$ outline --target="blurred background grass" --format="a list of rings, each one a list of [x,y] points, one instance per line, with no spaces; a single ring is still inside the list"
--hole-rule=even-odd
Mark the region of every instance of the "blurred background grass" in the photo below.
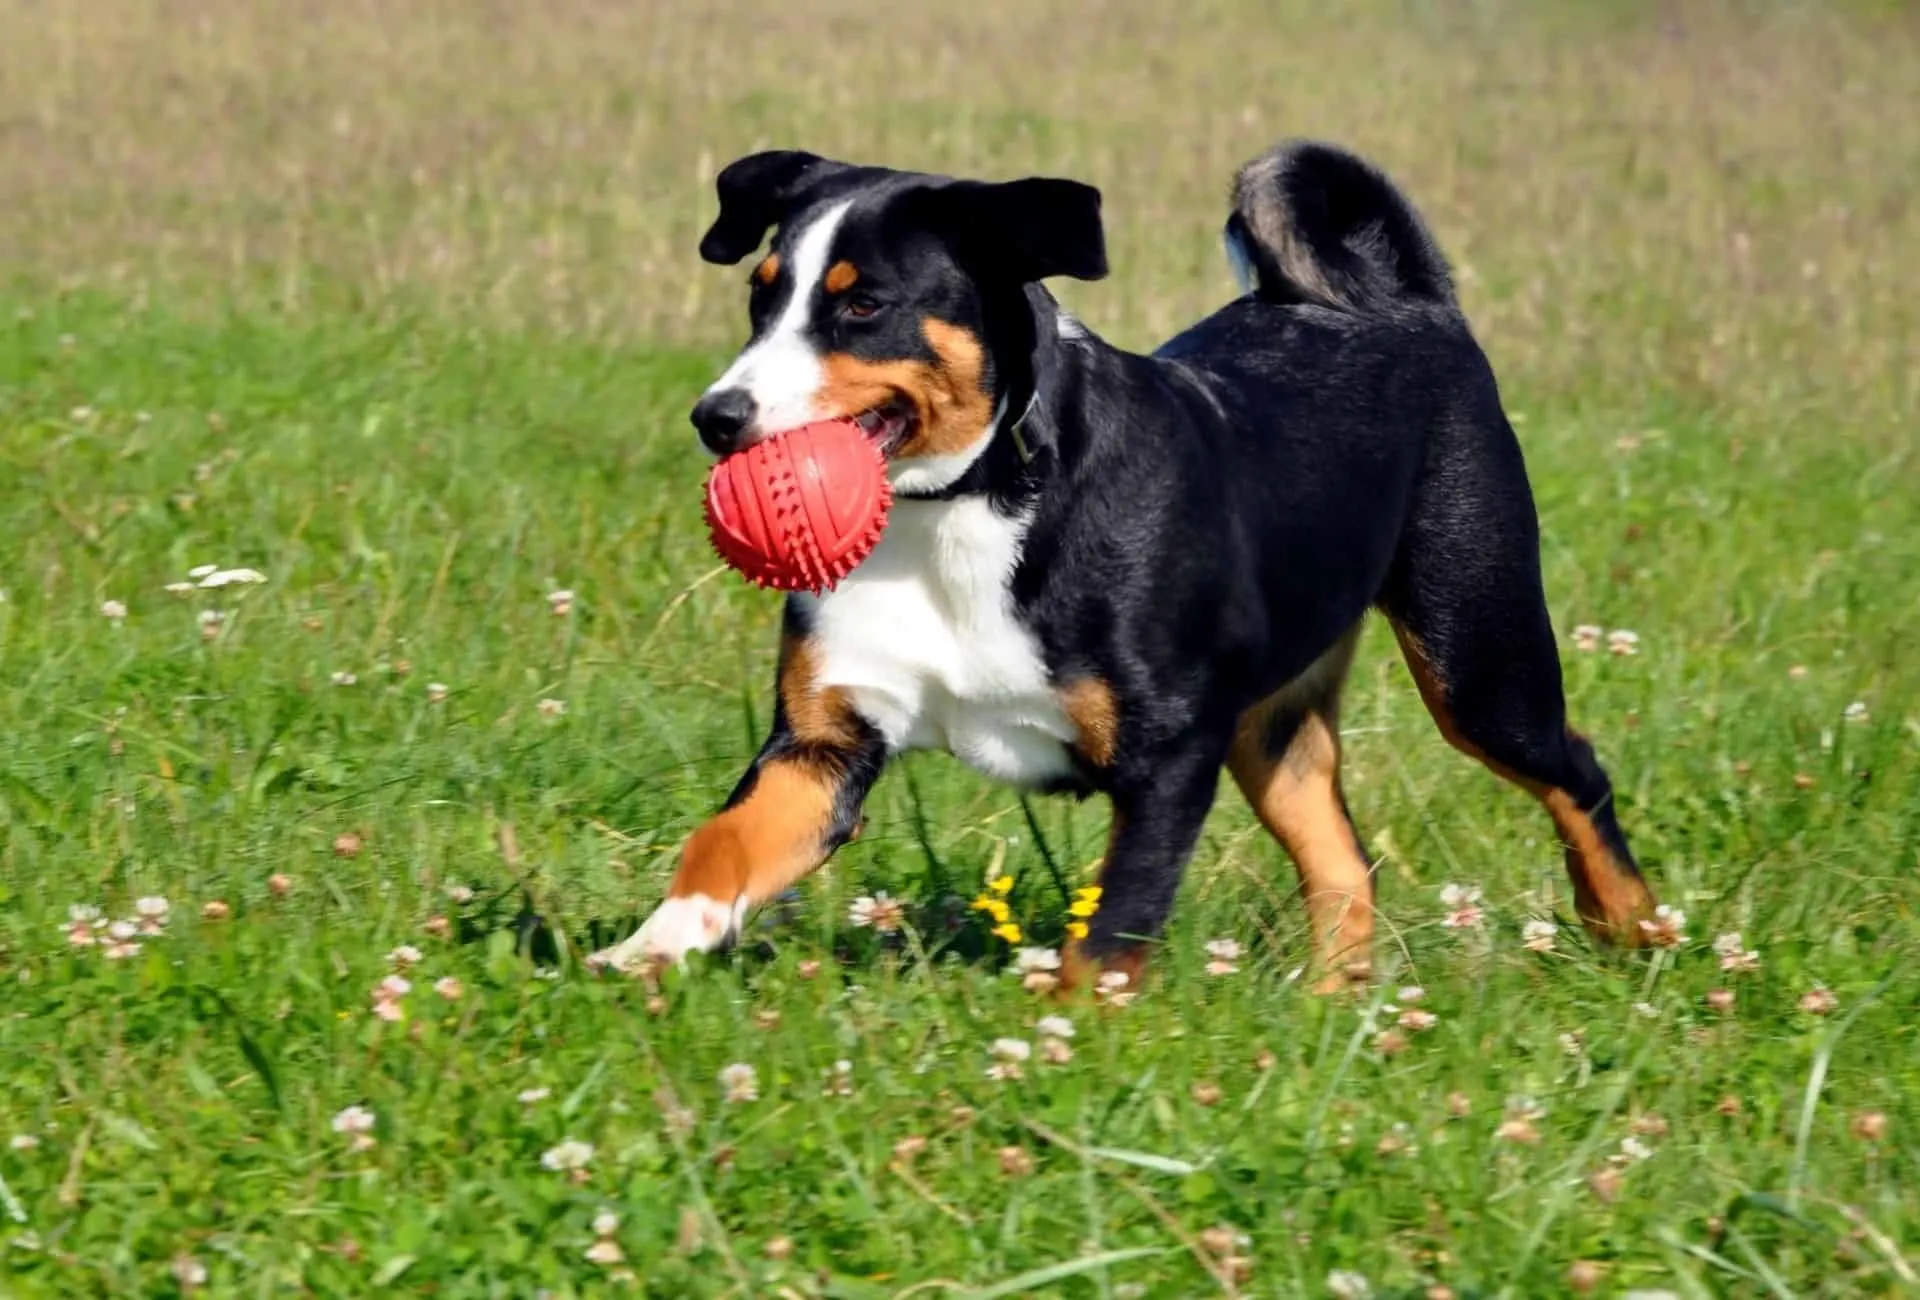
[[[1218,303],[1228,284],[1216,244],[1227,178],[1237,163],[1284,133],[1333,136],[1375,157],[1410,188],[1461,269],[1467,305],[1505,374],[1597,404],[1632,407],[1657,396],[1804,437],[1897,438],[1916,391],[1913,247],[1920,245],[1920,18],[1909,4],[1605,0],[1573,5],[1405,0],[1037,3],[1003,0],[939,7],[828,0],[801,5],[438,1],[6,0],[0,4],[0,266],[33,279],[205,302],[430,304],[478,322],[553,328],[609,339],[721,344],[737,337],[742,309],[733,279],[692,256],[719,164],[773,144],[907,167],[996,176],[1052,170],[1105,189],[1115,272],[1110,284],[1062,290],[1088,318],[1127,346],[1146,346]]]

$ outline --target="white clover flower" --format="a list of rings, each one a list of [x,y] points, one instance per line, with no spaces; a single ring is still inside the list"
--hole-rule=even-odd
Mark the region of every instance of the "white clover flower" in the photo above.
[[[720,1071],[718,1079],[724,1093],[724,1099],[731,1103],[742,1103],[757,1100],[759,1095],[757,1072],[751,1064],[737,1062],[727,1066]]]
[[[856,927],[871,927],[882,933],[890,933],[899,929],[903,918],[904,908],[900,902],[882,892],[872,896],[862,896],[853,900],[849,907],[848,916],[850,923]]]
[[[1022,1064],[1031,1058],[1032,1045],[1025,1040],[1006,1037],[994,1039],[988,1050],[995,1063],[987,1070],[987,1077],[1002,1081],[1022,1078]]]
[[[1373,1293],[1369,1279],[1363,1274],[1356,1271],[1335,1269],[1329,1272],[1325,1282],[1329,1293],[1336,1300],[1369,1300]]]
[[[67,935],[70,944],[77,947],[93,946],[100,940],[97,931],[101,916],[100,908],[87,904],[70,904],[68,920],[62,926]]]
[[[265,574],[250,568],[218,569],[211,566],[204,566],[194,571],[189,575],[198,578],[198,586],[202,589],[215,589],[233,585],[249,585],[265,583],[269,580]]]
[[[1473,928],[1481,924],[1484,914],[1481,904],[1482,892],[1479,886],[1455,883],[1449,883],[1440,890],[1440,900],[1443,906],[1448,909],[1448,915],[1440,922],[1444,928],[1455,929]]]
[[[333,1117],[331,1124],[333,1131],[344,1134],[366,1132],[371,1131],[376,1123],[375,1112],[357,1104],[346,1107]]]
[[[1670,905],[1662,904],[1657,907],[1653,918],[1640,920],[1639,926],[1651,946],[1669,948],[1679,947],[1688,940],[1684,930],[1686,919],[1684,911]]]
[[[1744,949],[1743,938],[1739,932],[1728,932],[1717,936],[1713,942],[1713,949],[1719,957],[1722,970],[1739,972],[1757,970],[1760,964],[1760,957],[1757,951]]]
[[[1204,947],[1210,958],[1204,969],[1208,975],[1217,977],[1236,973],[1239,968],[1236,963],[1243,951],[1241,944],[1233,938],[1220,938],[1209,941]]]
[[[376,1122],[375,1112],[357,1104],[348,1106],[336,1114],[331,1121],[332,1131],[349,1137],[351,1150],[363,1151],[375,1146],[375,1139],[371,1136]]]

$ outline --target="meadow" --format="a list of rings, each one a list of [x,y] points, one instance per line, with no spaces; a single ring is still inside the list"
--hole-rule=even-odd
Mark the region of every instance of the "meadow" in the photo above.
[[[1903,4],[1298,0],[757,4],[0,0],[0,1295],[49,1296],[1255,1297],[1868,1296],[1920,1294],[1920,305],[1920,18]],[[1674,922],[1670,946],[1623,956],[1585,941],[1545,816],[1440,740],[1383,626],[1369,629],[1346,701],[1346,792],[1380,867],[1381,979],[1347,998],[1310,995],[1292,870],[1226,782],[1149,980],[1126,1005],[1040,998],[970,900],[999,876],[1027,947],[1053,946],[1106,838],[1102,806],[1017,797],[932,754],[897,763],[871,800],[865,833],[722,957],[642,982],[583,963],[658,899],[681,839],[726,796],[769,717],[778,602],[719,569],[703,535],[689,405],[742,335],[742,276],[696,259],[719,165],[769,145],[979,176],[1067,174],[1103,187],[1114,276],[1058,292],[1093,330],[1144,349],[1233,292],[1217,238],[1232,168],[1282,135],[1352,145],[1404,182],[1449,253],[1529,457],[1572,710],[1616,778],[1622,820]],[[857,924],[880,895],[908,904],[899,928]]]

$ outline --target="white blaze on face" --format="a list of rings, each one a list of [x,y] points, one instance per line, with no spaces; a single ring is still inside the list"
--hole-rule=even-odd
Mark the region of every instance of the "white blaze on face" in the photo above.
[[[851,199],[830,207],[801,231],[786,262],[791,294],[770,328],[744,350],[706,392],[743,389],[754,399],[756,414],[743,446],[822,417],[816,402],[825,377],[818,346],[808,336],[812,306],[819,296],[816,291],[825,274],[833,241],[851,203]]]

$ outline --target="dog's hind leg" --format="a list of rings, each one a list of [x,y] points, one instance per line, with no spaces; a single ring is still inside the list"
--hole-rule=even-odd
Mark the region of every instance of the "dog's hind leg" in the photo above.
[[[1633,947],[1645,940],[1639,922],[1653,915],[1654,901],[1615,815],[1612,787],[1589,742],[1568,726],[1561,668],[1542,587],[1537,520],[1521,450],[1488,382],[1471,418],[1445,421],[1435,429],[1426,466],[1380,606],[1390,618],[1425,703],[1448,741],[1540,799],[1562,838],[1577,914],[1594,937]]]
[[[1314,940],[1318,991],[1330,992],[1370,976],[1374,918],[1372,868],[1348,811],[1340,784],[1339,696],[1360,634],[1357,625],[1303,674],[1242,716],[1227,763],[1238,785],[1259,819],[1295,862]]]

